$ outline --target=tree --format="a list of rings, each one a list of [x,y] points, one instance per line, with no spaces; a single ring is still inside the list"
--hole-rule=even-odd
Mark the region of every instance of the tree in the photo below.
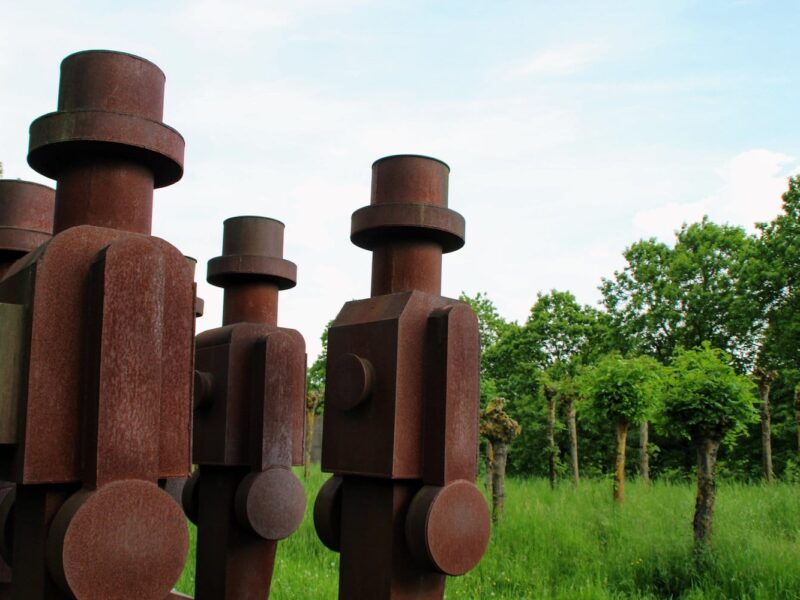
[[[577,406],[584,399],[584,395],[578,374],[579,368],[570,364],[571,368],[565,370],[558,379],[551,379],[544,385],[551,387],[556,397],[553,404],[557,401],[562,407],[565,415],[569,444],[569,462],[572,481],[575,487],[579,486],[580,475],[577,426]],[[555,449],[554,438],[552,444]],[[553,463],[551,469],[556,468]]]
[[[760,406],[761,435],[762,455],[762,467],[764,479],[768,484],[773,482],[774,478],[774,472],[772,454],[772,446],[770,392],[772,386],[778,375],[777,371],[771,370],[762,367],[758,367],[754,370],[753,374],[757,387]]]
[[[486,352],[486,372],[496,383],[498,392],[509,400],[509,413],[521,422],[523,429],[523,439],[514,447],[522,450],[519,456],[526,472],[534,470],[534,464],[544,453],[547,457],[547,470],[551,485],[555,484],[558,448],[555,442],[558,394],[549,382],[560,380],[599,349],[605,337],[606,324],[597,309],[580,305],[571,293],[553,290],[546,294],[538,294],[524,327],[512,323],[497,343]],[[543,408],[545,423],[545,446],[541,452],[541,440],[536,438],[542,434],[541,413]],[[537,404],[543,397],[545,406]]]
[[[745,376],[737,375],[731,364],[731,357],[719,349],[713,348],[706,342],[701,347],[691,350],[677,350],[667,371],[663,392],[665,426],[675,434],[688,438],[695,448],[697,457],[697,492],[693,528],[695,542],[699,547],[707,545],[711,540],[714,508],[716,497],[716,470],[718,449],[723,440],[731,442],[746,431],[747,425],[758,420],[752,381]]]
[[[333,321],[331,320],[326,325],[320,337],[322,347],[320,353],[308,371],[308,389],[316,391],[324,391],[326,375],[328,333]]]
[[[788,366],[800,370],[800,286],[800,215],[800,175],[789,178],[788,189],[782,196],[782,212],[768,224],[764,223],[758,225],[760,232],[757,260],[751,261],[750,268],[751,287],[755,289],[758,300],[765,308],[764,320],[767,325],[763,347],[765,361],[769,367]]]
[[[683,226],[677,233],[674,248],[653,239],[639,241],[623,252],[628,265],[611,279],[604,279],[601,288],[605,305],[615,324],[623,332],[627,347],[622,352],[642,353],[656,358],[666,364],[677,347],[693,348],[707,341],[731,354],[739,371],[746,371],[753,365],[763,324],[763,308],[747,277],[749,263],[756,253],[756,240],[739,227],[715,224],[705,216],[701,222]]]
[[[488,350],[509,330],[511,326],[506,320],[502,318],[493,302],[485,292],[479,292],[474,296],[470,296],[463,292],[458,296],[460,301],[468,303],[478,317],[480,342],[482,351]]]
[[[490,401],[481,414],[480,432],[488,441],[493,459],[491,465],[492,494],[493,508],[492,513],[493,521],[497,522],[500,518],[504,509],[505,493],[504,484],[508,449],[512,441],[519,436],[521,429],[519,424],[505,413],[504,406],[506,402],[505,398],[497,397]]]
[[[800,366],[800,354],[797,349],[800,342],[800,297],[797,286],[800,280],[795,269],[800,266],[800,175],[789,179],[788,189],[782,196],[782,213],[769,223],[757,224],[760,231],[756,252],[749,264],[748,272],[750,288],[764,310],[761,316],[764,327],[756,368],[753,373],[759,390],[761,425],[762,467],[765,480],[770,483],[774,478],[772,459],[772,413],[770,392],[779,370],[797,370]]]
[[[324,406],[324,394],[326,374],[328,332],[333,321],[328,321],[320,337],[322,345],[320,353],[308,371],[307,376],[307,386],[305,410],[305,437],[304,460],[304,475],[307,479],[310,473],[311,451],[314,439],[314,429],[316,417],[322,410]]]
[[[617,354],[610,354],[586,372],[584,379],[587,395],[594,413],[601,421],[614,424],[616,445],[615,453],[613,499],[621,505],[624,501],[625,457],[628,431],[631,424],[637,424],[647,419],[656,400],[656,391],[659,378],[659,363],[650,357],[624,358]]]

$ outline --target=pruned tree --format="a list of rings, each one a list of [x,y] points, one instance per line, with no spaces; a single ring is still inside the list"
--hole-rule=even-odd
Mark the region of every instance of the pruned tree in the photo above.
[[[800,462],[800,383],[795,388],[795,396],[794,394],[795,402],[795,418],[796,422],[797,444],[797,454],[798,462]]]
[[[769,484],[774,481],[774,472],[772,454],[772,428],[771,423],[772,419],[770,401],[770,390],[778,375],[777,371],[761,367],[757,367],[753,372],[753,376],[758,389],[761,429],[762,467],[765,482]]]
[[[694,538],[697,546],[705,546],[711,541],[716,493],[716,470],[718,451],[723,440],[730,442],[745,432],[748,425],[758,420],[752,381],[745,376],[737,375],[731,364],[730,356],[706,342],[701,347],[691,350],[677,350],[667,371],[663,391],[665,427],[673,433],[688,438],[695,447],[697,456],[697,492],[693,525]]]
[[[505,496],[505,477],[508,449],[513,440],[521,434],[521,426],[504,411],[506,400],[500,396],[491,400],[481,414],[480,433],[487,439],[491,452],[492,459],[491,464],[492,516],[495,523],[499,520],[504,510]]]
[[[640,438],[639,461],[639,475],[643,483],[647,485],[651,483],[650,475],[649,456],[649,426],[650,424],[648,420],[643,420],[640,425]]]
[[[551,485],[555,484],[556,467],[559,449],[555,442],[559,396],[550,383],[561,379],[604,347],[608,324],[599,310],[579,304],[571,293],[555,290],[539,295],[524,326],[512,324],[508,330],[486,354],[486,371],[496,381],[498,392],[512,400],[509,411],[524,425],[523,442],[518,447],[528,464],[541,464],[542,456],[546,457],[546,467]],[[543,432],[542,421],[547,422]],[[515,449],[515,458],[520,455]],[[537,403],[543,401],[545,406]]]
[[[657,401],[657,388],[660,378],[660,363],[649,357],[624,358],[617,354],[610,354],[601,360],[584,375],[585,387],[592,411],[603,421],[614,425],[616,446],[615,451],[613,497],[618,504],[624,503],[625,464],[627,438],[630,424],[638,424],[648,419]]]
[[[577,425],[577,409],[580,402],[584,399],[584,395],[578,374],[581,368],[577,360],[572,360],[565,364],[558,364],[545,371],[543,387],[548,406],[548,413],[547,431],[549,455],[549,469],[551,488],[555,485],[558,450],[555,439],[556,410],[559,404],[562,409],[567,428],[569,447],[569,463],[571,479],[574,486],[578,487],[580,478]]]

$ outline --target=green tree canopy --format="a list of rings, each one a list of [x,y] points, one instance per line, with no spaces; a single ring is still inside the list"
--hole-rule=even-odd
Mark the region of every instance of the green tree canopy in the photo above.
[[[650,357],[642,356],[631,358],[625,358],[615,353],[611,353],[587,370],[582,378],[583,386],[593,414],[601,420],[614,423],[622,422],[627,424],[638,423],[649,418],[657,402],[661,368],[660,364]]]
[[[320,337],[322,345],[321,351],[317,358],[308,370],[308,387],[310,391],[322,392],[325,386],[328,336],[329,330],[334,320],[330,320],[326,325]]]
[[[788,190],[782,195],[782,213],[769,223],[759,225],[760,233],[757,260],[751,261],[749,270],[752,287],[756,289],[758,300],[764,308],[764,318],[767,324],[759,362],[765,366],[800,369],[800,274],[800,175],[789,179]]]
[[[705,341],[730,353],[741,371],[749,368],[754,362],[758,338],[763,320],[759,318],[762,308],[746,276],[746,267],[755,255],[755,238],[746,234],[742,228],[715,224],[705,216],[701,222],[683,226],[677,234],[674,248],[653,239],[638,241],[623,253],[628,265],[611,279],[605,279],[601,286],[606,308],[628,344],[624,351],[649,354],[666,364],[677,347],[698,347]]]
[[[729,356],[721,350],[712,347],[706,342],[701,347],[690,350],[678,349],[668,368],[663,388],[664,420],[662,425],[674,435],[681,436],[697,441],[706,438],[719,441],[724,439],[731,440],[746,431],[748,425],[758,421],[758,413],[755,407],[754,385],[748,377],[736,374]]]

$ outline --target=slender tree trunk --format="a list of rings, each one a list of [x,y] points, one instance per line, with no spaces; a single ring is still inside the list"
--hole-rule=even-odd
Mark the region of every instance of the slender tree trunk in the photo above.
[[[706,438],[701,440],[696,444],[697,454],[697,494],[693,526],[695,545],[700,546],[705,546],[710,543],[712,534],[714,508],[716,496],[716,484],[715,477],[717,457],[720,441]]]
[[[624,503],[625,464],[626,446],[629,423],[622,421],[616,423],[616,442],[615,465],[615,470],[613,492],[613,498],[620,505]]]
[[[304,463],[303,467],[304,477],[306,480],[310,476],[311,466],[311,456],[314,432],[315,413],[315,409],[310,409],[306,408],[306,423],[304,454]]]
[[[640,428],[640,476],[643,482],[648,485],[650,484],[649,447],[649,422],[646,420],[641,423]]]
[[[570,462],[573,484],[577,487],[579,483],[579,467],[578,446],[576,420],[576,409],[574,399],[569,399],[567,406],[567,423],[569,435],[570,451]]]
[[[761,377],[758,383],[759,395],[761,403],[760,408],[761,430],[762,458],[762,465],[764,477],[767,484],[772,483],[774,479],[774,474],[772,458],[771,433],[771,411],[769,398],[771,386],[771,381],[766,377]]]
[[[487,439],[486,447],[485,468],[485,486],[489,494],[492,495],[493,485],[494,459],[493,443]]]
[[[548,404],[547,427],[546,431],[548,447],[548,463],[549,481],[551,489],[555,488],[556,478],[556,463],[557,449],[555,441],[556,396],[555,391],[546,389],[545,394]]]
[[[797,442],[797,446],[798,460],[800,460],[800,385],[795,388],[795,414],[796,422]]]
[[[493,450],[492,489],[492,501],[493,505],[492,516],[494,522],[498,522],[502,515],[504,509],[505,495],[505,489],[504,484],[507,458],[508,448],[509,444],[502,442],[496,441],[492,443]]]

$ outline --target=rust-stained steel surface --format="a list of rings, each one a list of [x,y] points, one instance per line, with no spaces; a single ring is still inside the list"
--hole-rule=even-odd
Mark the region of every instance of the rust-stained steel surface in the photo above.
[[[52,235],[55,190],[47,186],[27,181],[0,179],[0,281],[14,262],[50,239]],[[14,374],[19,368],[20,354],[10,323],[4,322],[2,328],[5,344],[0,350],[0,423],[0,442],[7,443],[15,440],[17,429],[18,408],[15,398],[19,391],[19,384]],[[11,572],[8,562],[0,558],[0,591],[10,596]],[[0,504],[12,491],[14,486],[12,482],[0,481]]]
[[[29,164],[41,173],[57,179],[53,238],[11,266],[0,284],[0,302],[25,307],[19,392],[14,399],[19,412],[17,439],[0,446],[0,475],[17,483],[13,505],[0,509],[1,546],[13,558],[13,599],[165,600],[181,571],[188,547],[188,531],[181,510],[158,482],[189,475],[195,296],[192,268],[182,254],[167,242],[150,236],[153,188],[177,181],[182,173],[183,139],[160,121],[165,75],[152,63],[126,53],[92,50],[68,56],[62,63],[58,111],[37,119],[31,126]]]
[[[0,179],[0,280],[12,263],[50,239],[52,235],[55,191],[51,188],[37,183],[16,180]]]
[[[290,468],[302,462],[305,376],[305,343],[298,331],[277,327],[278,291],[295,286],[296,266],[283,258],[283,223],[268,218],[247,216],[225,220],[222,255],[208,262],[208,283],[224,288],[223,327],[198,334],[196,342],[193,461],[200,466],[182,491],[185,512],[198,525],[196,582],[195,593],[197,600],[238,600],[266,598],[269,594],[277,542],[294,532],[302,520],[306,504],[303,487]]]
[[[326,546],[341,553],[339,595],[341,600],[442,599],[446,575],[461,575],[477,565],[488,544],[490,523],[488,507],[475,484],[478,435],[479,379],[479,345],[477,319],[467,304],[440,296],[442,253],[459,249],[464,243],[464,218],[447,208],[448,165],[425,156],[391,156],[373,163],[371,204],[352,214],[351,242],[373,252],[371,298],[346,303],[329,330],[322,464],[323,471],[335,473],[318,494],[313,517],[319,537]]]

